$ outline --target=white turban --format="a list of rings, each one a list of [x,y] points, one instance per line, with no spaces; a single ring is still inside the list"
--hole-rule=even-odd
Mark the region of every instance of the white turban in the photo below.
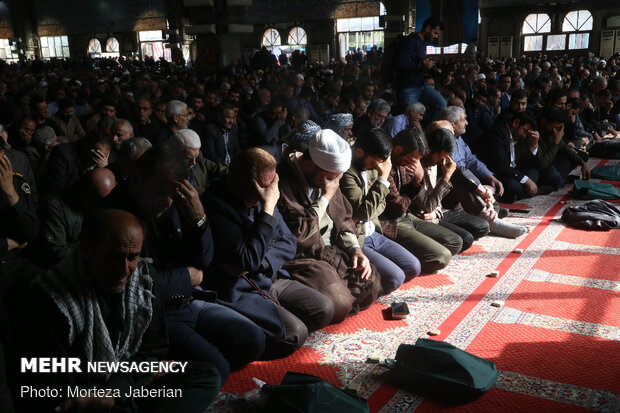
[[[349,143],[343,139],[335,132],[328,129],[320,131],[309,140],[309,153],[313,162],[322,170],[334,173],[344,173],[350,168],[352,155]]]

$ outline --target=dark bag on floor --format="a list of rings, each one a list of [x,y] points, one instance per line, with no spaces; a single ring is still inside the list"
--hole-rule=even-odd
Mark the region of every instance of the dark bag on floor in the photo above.
[[[445,342],[420,338],[415,345],[401,344],[397,351],[392,373],[394,384],[400,387],[445,403],[462,403],[471,401],[480,397],[496,383],[497,373],[495,363],[476,356]]]
[[[564,210],[562,214],[562,220],[569,225],[579,228],[589,230],[594,230],[607,231],[616,228],[620,228],[620,207],[616,205],[599,200],[595,200],[576,207],[569,207]]]
[[[571,197],[578,199],[585,199],[589,200],[598,199],[603,199],[608,200],[620,198],[620,194],[614,186],[610,184],[591,181],[575,180],[574,183],[574,187],[570,192]]]
[[[317,377],[306,374],[291,372],[287,372],[280,385],[266,385],[262,387],[261,391],[267,398],[263,411],[270,413],[294,413],[298,412],[311,413],[369,413],[369,407],[365,399],[353,395]]]

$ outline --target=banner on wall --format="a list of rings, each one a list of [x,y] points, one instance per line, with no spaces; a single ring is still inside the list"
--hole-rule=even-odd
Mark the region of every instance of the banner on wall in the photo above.
[[[446,46],[458,43],[471,43],[473,39],[477,37],[478,25],[478,0],[416,0],[416,30],[420,30],[424,21],[429,17],[433,16],[441,19],[444,24],[444,29],[440,38],[443,39],[442,46]]]

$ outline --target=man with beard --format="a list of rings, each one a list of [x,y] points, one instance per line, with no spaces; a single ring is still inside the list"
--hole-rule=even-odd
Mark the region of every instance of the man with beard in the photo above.
[[[240,149],[237,134],[237,128],[235,124],[236,118],[236,112],[234,106],[223,102],[217,109],[216,122],[206,125],[202,139],[202,150],[205,157],[210,160],[227,166],[230,165],[231,160]]]
[[[298,239],[296,258],[294,262],[284,266],[293,278],[317,290],[332,300],[334,307],[333,323],[341,322],[347,316],[369,307],[382,292],[379,275],[361,249],[350,204],[340,191],[339,184],[342,174],[348,170],[351,164],[351,149],[348,143],[331,130],[322,130],[312,136],[307,144],[298,141],[298,147],[279,165],[280,187],[280,196],[278,207],[291,231]]]
[[[18,366],[18,357],[78,357],[83,367],[87,362],[168,363],[168,342],[162,298],[151,267],[141,256],[145,235],[143,227],[136,215],[120,210],[95,210],[85,221],[81,242],[45,274],[36,279],[28,295],[31,299],[24,302],[16,321],[17,341],[14,366]],[[59,390],[60,397],[22,397],[16,400],[20,411],[52,412],[161,411],[203,412],[217,395],[221,382],[214,365],[204,362],[187,363],[181,372],[157,374],[142,371],[118,372],[105,371],[68,373],[56,375],[52,381],[45,375],[29,373],[20,374],[20,384],[27,383],[36,388],[48,386]],[[177,397],[131,397],[132,392],[142,387],[150,390],[172,388],[182,389]],[[68,390],[69,387],[87,389],[100,388],[100,392],[85,392],[73,397]]]
[[[402,107],[407,107],[410,103],[418,101],[423,103],[429,112],[429,119],[434,120],[446,106],[446,101],[435,89],[425,82],[426,71],[432,69],[435,65],[435,59],[426,56],[426,44],[435,42],[439,38],[439,33],[443,28],[443,24],[438,18],[430,17],[424,21],[420,31],[407,36],[400,47],[397,55],[395,65],[397,72],[395,86]]]
[[[200,138],[197,133],[190,129],[181,129],[170,137],[169,145],[183,160],[187,173],[186,179],[195,187],[201,197],[213,180],[224,177],[228,172],[228,167],[205,158],[201,150],[201,143]]]
[[[250,141],[251,145],[261,147],[269,152],[278,160],[282,157],[278,145],[279,140],[286,135],[290,128],[287,122],[287,111],[282,101],[274,98],[268,105],[264,111],[256,115],[252,121],[250,135]]]
[[[344,139],[350,143],[354,142],[353,132],[352,132],[354,120],[353,119],[353,115],[348,113],[337,113],[330,118],[326,125],[326,129],[329,129],[337,133],[340,137]]]
[[[524,111],[516,114],[511,120],[502,123],[498,122],[482,139],[484,143],[484,149],[481,153],[482,158],[487,165],[495,171],[504,188],[504,194],[498,198],[504,202],[511,203],[516,200],[538,194],[538,185],[539,173],[535,165],[525,167],[525,161],[534,155],[529,152],[529,141],[538,141],[539,137],[538,132],[534,130],[536,121]]]
[[[391,110],[390,105],[384,100],[379,98],[371,102],[366,113],[355,120],[353,127],[353,136],[358,137],[365,133],[367,131],[373,128],[382,127],[388,116]]]
[[[176,100],[171,100],[166,105],[165,111],[166,125],[161,131],[156,139],[153,143],[154,144],[167,142],[171,135],[179,130],[188,128],[189,120],[188,105],[182,101]]]
[[[119,119],[115,121],[112,127],[113,144],[110,162],[114,162],[118,156],[118,152],[123,142],[133,137],[134,137],[134,133],[133,128],[131,124],[128,120],[124,119]]]
[[[424,131],[421,123],[424,117],[426,109],[422,103],[418,102],[413,102],[407,106],[405,113],[389,118],[383,125],[384,130],[386,130],[393,139],[400,131],[409,128],[416,128],[421,131]]]
[[[78,118],[74,114],[74,106],[71,98],[63,98],[58,104],[58,111],[50,118],[55,122],[57,126],[56,130],[58,139],[60,143],[67,143],[76,141],[84,137],[86,134]]]
[[[62,144],[54,146],[50,153],[48,164],[43,176],[43,185],[46,192],[62,189],[77,181],[86,172],[95,168],[107,167],[111,149],[113,143],[111,137],[103,135],[96,135],[70,143]]]
[[[381,275],[381,281],[384,293],[388,294],[400,287],[407,277],[418,276],[421,270],[419,260],[403,247],[382,235],[381,225],[378,218],[385,209],[386,205],[386,197],[390,189],[390,184],[388,180],[392,167],[390,155],[392,150],[392,139],[382,128],[374,128],[364,134],[357,139],[353,147],[353,161],[351,167],[343,176],[340,184],[342,192],[350,203],[353,209],[353,216],[357,223],[356,229],[360,237],[360,244],[364,253],[378,269]]]

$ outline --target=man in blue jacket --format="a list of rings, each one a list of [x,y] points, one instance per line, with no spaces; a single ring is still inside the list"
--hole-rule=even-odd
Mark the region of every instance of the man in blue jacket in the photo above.
[[[395,65],[397,72],[395,85],[400,102],[403,108],[413,102],[419,101],[423,103],[429,112],[428,117],[434,121],[447,104],[445,99],[432,87],[424,80],[427,71],[435,67],[435,59],[426,56],[426,49],[427,43],[434,42],[438,39],[439,33],[443,28],[443,24],[440,20],[430,16],[424,22],[420,31],[405,37],[397,53]]]

